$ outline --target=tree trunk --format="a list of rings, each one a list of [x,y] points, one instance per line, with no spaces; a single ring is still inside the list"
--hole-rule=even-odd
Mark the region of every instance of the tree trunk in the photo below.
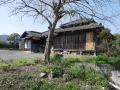
[[[59,19],[57,14],[54,14],[54,17],[53,22],[50,26],[49,24],[48,31],[49,29],[48,33],[48,37],[46,41],[46,45],[44,55],[45,53],[44,58],[44,62],[45,64],[49,64],[50,57],[52,42],[53,44],[54,31],[56,26]]]
[[[46,43],[45,51],[44,55],[45,53],[44,60],[45,64],[49,64],[50,56],[51,51],[51,47],[53,40],[54,29],[52,28],[49,29],[48,37]]]

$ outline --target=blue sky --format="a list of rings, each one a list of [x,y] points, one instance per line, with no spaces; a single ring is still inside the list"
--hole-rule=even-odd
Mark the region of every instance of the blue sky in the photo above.
[[[47,30],[47,24],[46,23],[42,23],[37,20],[38,21],[33,21],[35,20],[31,17],[26,17],[28,16],[24,17],[23,18],[22,20],[20,15],[9,16],[11,15],[10,10],[6,7],[0,7],[0,13],[1,11],[0,16],[0,35],[3,34],[7,34],[7,35],[15,32],[21,34],[25,31],[29,31],[29,30],[42,32],[43,31]]]
[[[4,6],[0,6],[0,35],[2,34],[6,34],[8,35],[15,32],[21,34],[25,31],[32,31],[30,30],[35,31],[42,32],[47,30],[47,25],[48,27],[47,23],[41,23],[41,20],[37,20],[35,23],[33,18],[28,16],[24,17],[21,21],[21,17],[18,15],[10,16],[10,10],[9,8]],[[109,23],[105,21],[99,21],[97,22],[101,22],[105,27],[110,28],[112,33],[120,33],[120,16],[116,16],[115,18],[114,16],[114,20],[112,20],[114,24],[114,25]],[[106,7],[104,12],[106,12],[106,16],[107,15],[111,16],[112,14],[116,15],[116,13],[120,12],[120,6],[119,1],[117,4],[113,5],[112,4],[112,8],[113,10],[110,9],[110,7]]]

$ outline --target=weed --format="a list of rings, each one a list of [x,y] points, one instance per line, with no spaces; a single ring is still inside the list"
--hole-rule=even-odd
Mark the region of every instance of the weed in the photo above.
[[[56,90],[81,90],[79,85],[74,84],[76,83],[69,82],[67,83],[66,83],[58,85],[58,86]]]

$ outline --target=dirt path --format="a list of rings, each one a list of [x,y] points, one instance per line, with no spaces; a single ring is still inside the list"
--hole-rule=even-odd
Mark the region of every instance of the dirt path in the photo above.
[[[8,60],[22,58],[42,58],[43,56],[43,54],[37,53],[29,53],[24,51],[12,50],[0,50],[0,58],[4,60]]]

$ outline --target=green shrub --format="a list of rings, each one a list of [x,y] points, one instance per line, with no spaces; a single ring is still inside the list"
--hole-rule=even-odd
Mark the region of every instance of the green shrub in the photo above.
[[[42,64],[43,63],[42,59],[38,58],[37,58],[34,60],[35,64]]]
[[[54,90],[55,87],[52,83],[48,82],[46,83],[45,83],[41,86],[39,90]]]
[[[62,54],[56,54],[52,56],[50,60],[50,61],[54,63],[58,63],[61,62],[61,61],[63,58]]]
[[[43,82],[39,81],[41,82],[36,82],[32,84],[28,84],[25,88],[25,90],[81,90],[80,87],[81,86],[79,86],[74,83],[70,83],[72,82],[61,84],[55,85],[51,82]]]
[[[64,72],[62,67],[58,65],[48,65],[46,66],[42,66],[40,67],[40,71],[46,73],[51,73],[52,71],[53,77],[58,77],[62,76],[63,72]]]
[[[104,86],[104,87],[108,85],[108,82],[106,78],[100,73],[92,69],[86,68],[83,66],[74,66],[72,67],[68,70],[66,74],[68,75],[66,78],[67,81],[71,80],[75,78],[79,78],[80,80],[85,82],[91,85],[91,84],[94,85],[99,85]]]
[[[109,57],[110,56],[111,57],[115,57],[120,56],[120,50],[114,46],[113,45],[110,49],[110,51],[105,54]]]
[[[69,69],[68,69],[66,73],[68,76],[66,79],[66,80],[70,80],[75,78],[79,78],[83,79],[84,77],[84,73],[85,75],[84,71],[85,72],[83,68],[85,67],[73,66]]]
[[[6,61],[2,60],[4,61],[0,61],[0,69],[7,70],[9,70],[11,68],[22,66],[32,65],[35,64],[35,60],[31,59],[26,59],[28,58],[24,59],[26,58],[22,59],[19,59]]]
[[[53,77],[58,77],[62,76],[62,75],[64,72],[63,68],[61,66],[53,65],[52,68]]]
[[[112,62],[112,66],[117,70],[120,70],[120,56],[118,59],[117,56],[115,60],[113,64]],[[113,60],[114,60],[114,59],[113,58]]]
[[[2,69],[4,71],[8,71],[10,67],[10,66],[6,61],[2,60],[0,60],[0,69]]]
[[[2,69],[4,71],[8,71],[10,69],[10,65],[6,63],[2,62],[0,62],[0,69]]]
[[[74,65],[74,64],[79,62],[79,59],[77,58],[72,58],[74,59],[70,58],[72,59],[68,58],[62,58],[60,59],[56,59],[56,62],[55,60],[54,64],[59,65],[63,67],[68,67],[72,65]],[[57,60],[58,60],[58,61],[57,62]]]
[[[106,56],[98,56],[96,59],[96,64],[108,64],[108,59],[110,59]]]
[[[30,73],[23,73],[17,76],[18,78],[23,79],[29,80],[33,78],[34,76]]]
[[[68,58],[68,60],[72,63],[76,63],[81,62],[80,59],[81,58]]]
[[[9,65],[3,62],[0,62],[0,68],[1,68],[9,66]]]
[[[62,63],[59,63],[61,66],[65,68],[65,67],[69,67],[73,65],[74,64],[73,61],[72,61],[69,59],[64,59],[60,62]]]
[[[19,59],[13,60],[10,62],[11,66],[22,66],[35,64],[35,61],[33,59],[21,58]]]
[[[103,56],[105,57],[101,56],[97,56],[99,57],[96,57],[96,64],[108,64],[113,66],[118,62],[120,61],[120,57],[111,57]]]
[[[53,88],[55,88],[53,84],[50,82],[44,82],[40,81],[38,82],[38,81],[32,84],[28,84],[25,88],[25,90],[56,90]]]
[[[8,43],[4,42],[5,41],[0,41],[0,48],[12,48],[13,46]]]
[[[57,89],[55,90],[82,90],[79,88],[81,87],[77,85],[77,84],[69,82],[70,83],[66,83],[58,85]]]
[[[51,66],[49,65],[42,66],[44,65],[40,66],[40,71],[46,73],[50,73],[52,70]]]
[[[108,86],[108,82],[106,78],[100,73],[92,69],[88,69],[88,71],[86,68],[85,73],[85,79],[88,84],[93,85],[97,85],[95,86],[99,85],[104,87]]]

